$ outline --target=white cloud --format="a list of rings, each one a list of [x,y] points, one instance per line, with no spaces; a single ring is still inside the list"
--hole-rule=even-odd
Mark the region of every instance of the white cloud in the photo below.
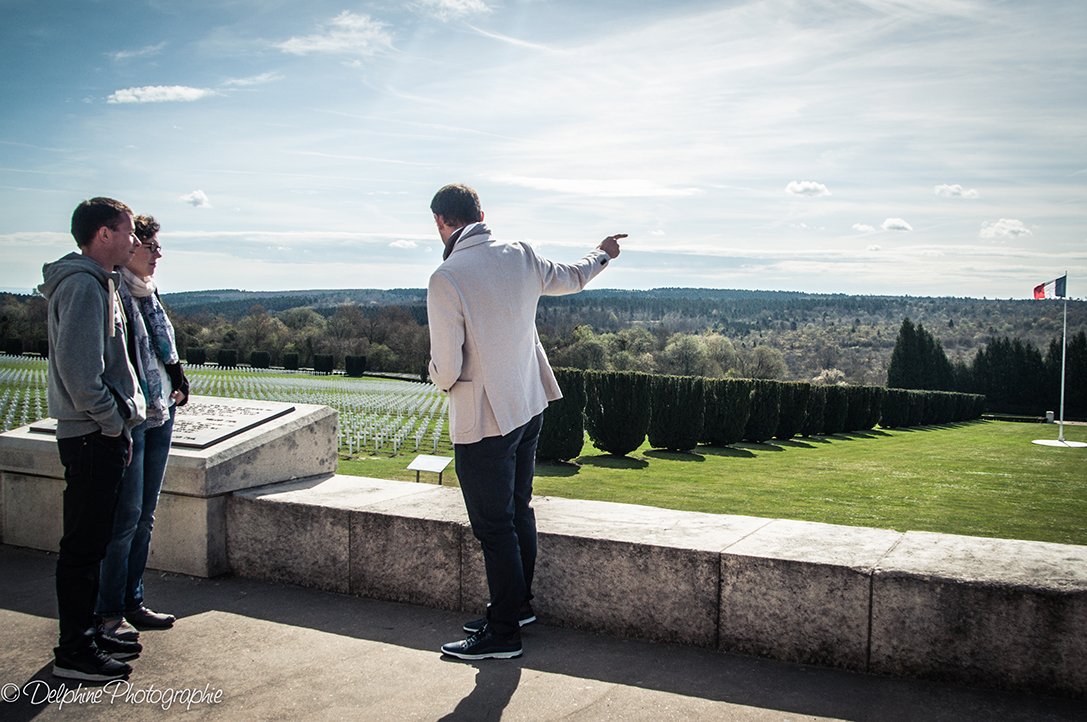
[[[389,247],[400,249],[414,249],[418,247],[417,242],[412,240],[400,239],[389,244]]]
[[[123,89],[116,91],[108,97],[107,103],[115,104],[174,102],[191,102],[216,95],[215,91],[208,89],[183,86],[143,86]]]
[[[873,226],[866,224],[856,223],[852,225],[852,229],[858,232],[867,233],[873,232],[877,230]]]
[[[441,20],[455,19],[472,15],[485,14],[491,12],[491,8],[482,0],[417,0],[415,6],[425,14],[431,15]]]
[[[800,195],[812,197],[827,196],[832,195],[826,185],[813,181],[791,181],[785,188],[786,192],[795,195]]]
[[[371,56],[382,50],[390,48],[392,44],[392,37],[385,29],[385,24],[366,15],[344,11],[321,27],[321,32],[305,36],[291,38],[281,43],[277,47],[284,52],[297,55],[320,53],[365,56]]]
[[[977,189],[964,189],[960,184],[942,184],[934,187],[934,191],[935,195],[945,198],[953,198],[976,199],[980,197]]]
[[[159,54],[168,44],[164,41],[154,45],[150,45],[136,50],[124,50],[111,53],[107,53],[109,57],[118,62],[122,62],[130,59],[153,56]]]
[[[229,87],[247,87],[265,84],[281,80],[282,76],[276,73],[269,72],[258,75],[243,78],[231,79],[224,82],[223,85]]]
[[[871,252],[878,252],[882,250],[882,247],[878,245],[869,245],[866,250],[870,251]]]
[[[533,189],[578,195],[618,198],[647,197],[687,197],[702,194],[701,189],[690,187],[670,187],[648,180],[634,178],[620,179],[600,179],[584,178],[574,179],[516,176],[495,176],[495,182],[512,184]]]
[[[1021,221],[1014,219],[999,219],[998,221],[983,223],[979,235],[980,237],[989,239],[1006,237],[1015,238],[1022,236],[1032,235],[1032,231]]]
[[[202,190],[197,189],[190,193],[180,196],[179,200],[198,208],[211,208],[212,206],[208,197]]]
[[[881,224],[881,228],[886,231],[912,231],[913,229],[911,225],[906,221],[900,218],[888,218]]]

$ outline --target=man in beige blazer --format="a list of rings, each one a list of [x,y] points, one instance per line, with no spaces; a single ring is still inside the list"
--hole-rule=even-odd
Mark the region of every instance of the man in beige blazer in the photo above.
[[[520,627],[536,620],[529,601],[536,556],[535,515],[530,505],[536,446],[546,405],[562,396],[535,328],[537,303],[541,295],[560,295],[578,292],[620,254],[618,241],[627,234],[611,235],[578,262],[564,265],[539,257],[528,244],[492,239],[476,192],[460,184],[442,187],[430,205],[445,249],[442,263],[429,279],[427,302],[431,345],[430,378],[450,399],[450,435],[454,445],[455,466],[473,532],[482,545],[490,596],[486,617],[464,624],[468,638],[441,646],[443,653],[464,659],[511,658],[522,655]]]

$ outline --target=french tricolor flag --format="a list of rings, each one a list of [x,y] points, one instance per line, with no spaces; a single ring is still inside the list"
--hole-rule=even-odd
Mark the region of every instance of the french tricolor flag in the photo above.
[[[1067,273],[1064,276],[1036,286],[1033,291],[1035,299],[1040,299],[1060,297],[1066,297],[1066,289]]]

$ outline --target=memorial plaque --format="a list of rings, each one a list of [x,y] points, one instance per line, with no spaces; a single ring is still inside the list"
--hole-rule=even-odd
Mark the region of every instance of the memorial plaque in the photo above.
[[[285,402],[258,401],[201,396],[193,396],[187,405],[177,408],[171,446],[177,448],[203,449],[287,414],[295,410],[295,406]],[[48,418],[32,424],[30,430],[35,432],[56,434],[56,419]]]
[[[248,430],[294,411],[295,407],[291,404],[282,402],[258,401],[199,396],[190,398],[189,403],[179,408],[176,415],[171,446],[175,447],[203,449]]]

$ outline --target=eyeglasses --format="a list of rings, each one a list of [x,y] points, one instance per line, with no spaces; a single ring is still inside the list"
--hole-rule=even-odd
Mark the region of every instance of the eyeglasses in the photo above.
[[[142,243],[141,241],[141,246],[145,249],[151,254],[160,253],[162,248],[160,244],[156,242],[148,243]]]

